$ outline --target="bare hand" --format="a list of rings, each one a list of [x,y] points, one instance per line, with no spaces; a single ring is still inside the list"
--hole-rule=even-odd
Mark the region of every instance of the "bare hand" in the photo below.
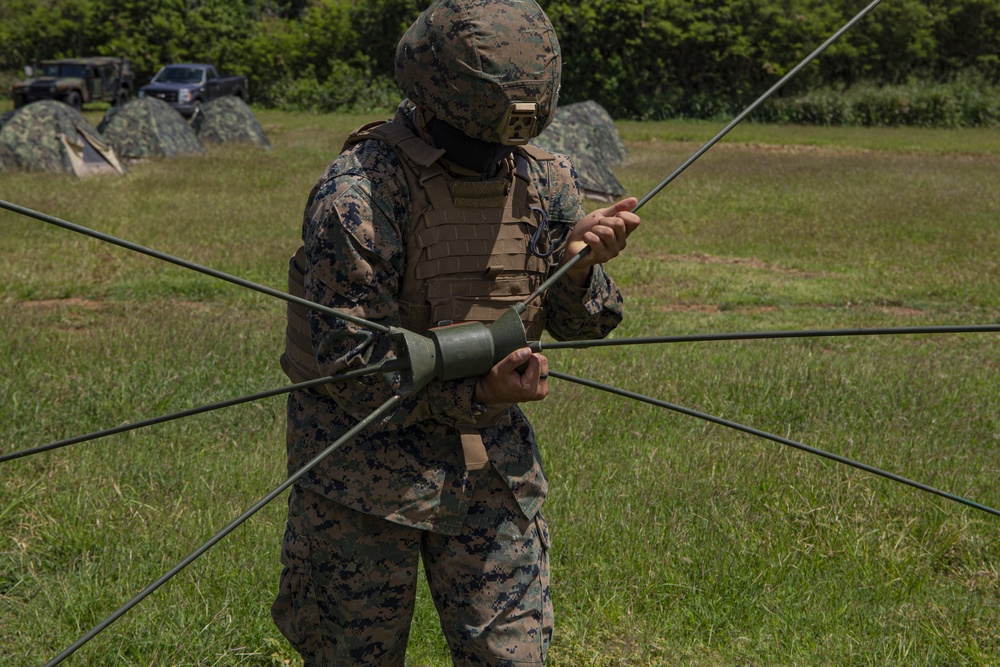
[[[478,379],[475,389],[475,400],[487,406],[542,400],[548,395],[548,362],[546,357],[539,353],[533,353],[526,347],[514,351],[495,365],[489,372]],[[517,368],[526,364],[522,373]]]
[[[577,255],[586,247],[590,247],[590,252],[578,261],[567,273],[567,277],[580,287],[586,285],[592,266],[604,263],[619,255],[626,246],[628,236],[640,223],[640,217],[630,211],[637,205],[637,198],[631,197],[620,201],[606,208],[596,210],[585,216],[574,228],[569,237],[564,262]]]

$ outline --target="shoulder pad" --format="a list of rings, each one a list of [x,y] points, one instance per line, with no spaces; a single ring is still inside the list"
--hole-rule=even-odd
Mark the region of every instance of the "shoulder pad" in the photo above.
[[[420,167],[427,167],[434,163],[444,155],[445,151],[429,145],[421,139],[403,124],[394,122],[377,121],[368,124],[352,133],[345,144],[347,146],[368,139],[380,139],[401,156]]]
[[[550,161],[555,160],[555,155],[552,153],[533,144],[528,144],[517,148],[517,150],[522,151],[528,157],[536,161]]]

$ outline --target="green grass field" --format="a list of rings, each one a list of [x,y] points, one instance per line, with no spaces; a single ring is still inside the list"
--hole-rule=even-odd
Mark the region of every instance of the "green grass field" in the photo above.
[[[1000,518],[766,440],[565,381],[553,381],[550,399],[527,407],[538,432],[552,486],[546,509],[552,532],[553,596],[558,620],[549,663],[562,667],[676,665],[1000,665]],[[625,291],[627,316],[616,337],[723,332],[1000,323],[1000,135],[996,131],[808,128],[746,124],[738,128],[642,209],[643,224],[610,270]],[[12,213],[0,210],[0,454],[286,385],[277,363],[284,336],[284,302]],[[0,464],[0,664],[43,665],[284,481],[283,398],[272,398]],[[851,458],[996,508],[1000,503],[1000,334],[981,333],[693,343],[550,351],[551,368],[695,409]],[[0,173],[1,199],[281,290],[306,195],[351,128],[366,118],[258,112],[274,150],[235,145],[210,148],[206,156],[133,164],[128,177],[81,180],[38,174]],[[270,622],[268,608],[277,584],[284,497],[272,503],[65,661],[72,665],[295,665],[298,659]],[[641,197],[721,128],[710,123],[621,123],[631,158],[615,172],[633,194]],[[450,664],[431,603],[422,590],[407,664],[433,667]]]

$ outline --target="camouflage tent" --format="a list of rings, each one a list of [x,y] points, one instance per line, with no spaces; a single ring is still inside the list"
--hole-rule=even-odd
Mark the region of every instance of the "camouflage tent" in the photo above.
[[[192,119],[190,123],[200,139],[204,143],[249,142],[265,148],[270,148],[270,142],[253,113],[243,100],[234,96],[225,96],[212,101],[202,106]]]
[[[43,99],[20,108],[4,124],[0,132],[0,170],[16,170],[72,174],[80,177],[96,173],[126,173],[113,149],[98,132],[80,113],[65,103]]]
[[[167,103],[157,98],[146,97],[134,100],[122,106],[116,106],[109,109],[98,126],[100,132],[121,158],[138,159],[156,157],[168,157],[185,154],[204,153],[205,149],[195,132],[177,111]]]
[[[603,201],[613,201],[625,195],[625,189],[611,171],[611,167],[622,163],[627,157],[627,151],[610,115],[601,105],[594,101],[587,101],[558,107],[553,121],[533,142],[544,149],[568,155],[572,160],[577,170],[582,190],[587,197]]]

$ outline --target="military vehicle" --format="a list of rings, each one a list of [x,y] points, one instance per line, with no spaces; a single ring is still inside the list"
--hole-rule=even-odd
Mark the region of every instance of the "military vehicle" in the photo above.
[[[54,100],[63,102],[78,110],[85,104],[95,102],[108,102],[114,105],[124,104],[128,100],[134,85],[134,79],[130,63],[126,58],[103,56],[46,60],[25,68],[26,80],[15,82],[12,88],[14,107],[19,108],[37,100]]]

